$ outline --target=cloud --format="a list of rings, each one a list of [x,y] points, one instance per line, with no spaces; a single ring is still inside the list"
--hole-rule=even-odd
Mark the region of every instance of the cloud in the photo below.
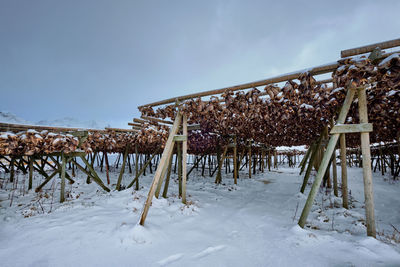
[[[0,45],[0,71],[1,109],[6,109],[28,120],[54,119],[67,116],[88,120],[92,119],[113,122],[129,121],[135,116],[139,116],[137,106],[165,98],[243,83],[334,61],[340,56],[340,50],[374,42],[397,38],[400,25],[397,13],[400,8],[399,1],[264,1],[148,1],[144,2],[128,1],[51,1],[40,0],[36,1],[0,1],[0,30],[2,38]]]

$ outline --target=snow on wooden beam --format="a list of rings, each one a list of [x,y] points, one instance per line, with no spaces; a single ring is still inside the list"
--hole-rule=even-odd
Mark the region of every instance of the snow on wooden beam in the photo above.
[[[151,117],[143,116],[141,116],[142,119],[150,121],[155,122],[161,123],[168,124],[172,125],[173,123],[173,122],[160,119]]]

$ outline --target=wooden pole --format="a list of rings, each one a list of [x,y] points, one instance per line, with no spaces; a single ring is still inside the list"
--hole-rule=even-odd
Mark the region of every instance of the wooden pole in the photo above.
[[[108,186],[110,184],[109,169],[109,164],[107,152],[102,152],[104,153],[104,157],[106,166],[106,172],[107,182]]]
[[[264,173],[265,164],[264,160],[265,156],[265,151],[266,150],[262,149],[261,160],[261,171]]]
[[[105,191],[110,192],[110,189],[106,187],[103,183],[101,179],[97,174],[93,168],[86,159],[83,155],[79,157],[81,158],[81,159],[88,168],[89,169],[89,173],[92,175],[92,179],[101,187],[105,190]],[[78,163],[72,159],[72,161],[76,166],[82,170],[82,169]]]
[[[359,47],[345,50],[341,51],[341,56],[342,58],[366,53],[371,52],[376,48],[378,47],[381,49],[386,49],[398,46],[400,46],[400,39],[395,39],[393,40],[387,41],[373,44]]]
[[[376,237],[376,232],[374,210],[373,183],[372,185],[371,155],[370,148],[369,132],[361,132],[361,143],[363,166],[364,189],[365,203],[366,217],[367,231],[367,235],[370,236]],[[360,123],[368,123],[367,103],[366,90],[365,88],[358,88],[358,105],[359,111]]]
[[[155,197],[158,198],[159,198],[159,194],[161,190],[162,185],[165,175],[166,174],[169,163],[173,156],[172,152],[171,154],[167,161],[168,161],[168,164],[165,164],[163,167],[161,174],[160,179],[157,186],[155,193]],[[173,146],[177,142],[173,142],[172,145]],[[173,147],[172,148],[173,151]]]
[[[222,176],[221,171],[223,163],[227,153],[228,147],[229,146],[225,146],[222,156],[219,161],[218,164],[218,169],[215,182],[216,184],[220,184],[222,181]]]
[[[173,127],[171,128],[169,136],[165,145],[164,151],[161,158],[160,163],[157,169],[152,183],[149,191],[148,196],[143,209],[140,220],[140,225],[144,225],[148,212],[150,206],[156,189],[156,187],[159,181],[163,165],[167,163],[166,162],[172,152],[172,144],[175,136],[179,129],[179,125],[180,125],[182,119],[182,115],[179,113],[177,113],[174,123]]]
[[[135,177],[137,177],[136,186],[135,185],[135,190],[139,190],[139,177],[138,179],[139,175],[138,176],[139,168],[139,163],[138,146],[139,145],[135,144]]]
[[[302,174],[304,170],[306,165],[307,165],[307,161],[311,153],[310,153],[313,147],[313,143],[308,149],[305,156],[303,158],[300,164],[299,163],[299,167],[301,166],[300,176]]]
[[[10,171],[10,178],[9,180],[11,183],[14,182],[14,171],[15,173],[14,167],[15,157],[13,156],[11,156],[11,159],[9,167]]]
[[[124,152],[123,157],[123,161],[122,163],[120,172],[116,187],[116,188],[119,192],[121,189],[121,184],[123,176],[125,169],[126,162],[128,154],[129,148],[129,144],[127,144],[127,145]]]
[[[268,152],[268,171],[271,171],[271,151],[269,147]]]
[[[50,176],[45,172],[41,170],[40,169],[40,174],[41,174],[45,177],[46,177],[45,181],[35,189],[35,192],[39,192],[54,176],[60,172],[60,170],[58,169],[54,171]]]
[[[318,141],[316,144],[312,144],[311,147],[311,154],[309,162],[307,168],[300,191],[302,193],[304,193],[304,191],[308,182],[309,177],[311,173],[314,163],[314,162],[319,150],[318,149],[321,139],[320,137]]]
[[[182,143],[180,142],[177,143],[177,147],[178,171],[178,192],[180,198],[182,195]]]
[[[234,147],[233,156],[234,172],[234,184],[237,184],[238,172],[237,155],[237,138],[238,137],[234,136]]]
[[[135,190],[139,190],[138,181],[139,177],[143,174],[145,170],[153,158],[155,157],[156,153],[155,151],[151,156],[145,163],[138,172],[135,177],[130,183],[127,187],[128,188],[132,187],[134,183],[135,184],[136,182],[136,186]]]
[[[185,204],[186,204],[186,190],[187,170],[187,137],[182,143],[182,203]],[[183,115],[183,123],[182,128],[183,136],[188,136],[187,123],[187,116],[185,115]]]
[[[338,196],[338,191],[337,174],[337,169],[336,154],[336,150],[335,150],[332,157],[332,170],[333,178],[334,194],[337,198]]]
[[[347,168],[346,149],[346,143],[345,134],[340,134],[340,150],[341,168],[342,188],[342,203],[344,208],[348,210],[348,193],[347,174]]]
[[[252,166],[252,155],[251,146],[251,142],[249,139],[248,144],[249,146],[248,151],[248,155],[249,171],[249,178],[251,178]]]
[[[33,177],[33,162],[34,158],[32,155],[29,159],[29,181],[28,190],[31,190],[32,189]]]
[[[172,167],[172,163],[173,155],[171,155],[170,160],[168,164],[167,176],[166,179],[163,192],[163,198],[167,198],[167,194],[169,185],[170,178]]]
[[[187,179],[191,173],[196,167],[197,170],[198,166],[198,165],[200,162],[205,156],[206,155],[202,155],[202,156],[195,158],[195,161],[192,167],[187,173]]]
[[[65,176],[66,162],[66,158],[64,152],[62,152],[61,155],[62,164],[61,167],[61,184],[60,199],[60,203],[63,203],[65,200]]]

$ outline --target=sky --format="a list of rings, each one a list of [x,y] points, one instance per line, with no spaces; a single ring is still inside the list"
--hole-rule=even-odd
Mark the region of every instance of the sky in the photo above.
[[[172,97],[264,79],[281,74],[332,62],[339,59],[341,50],[400,37],[399,1],[321,1],[317,0],[301,1],[201,1],[149,0],[145,1],[103,0],[0,0],[0,111],[9,111],[29,121],[52,120],[65,117],[106,122],[114,127],[128,127],[127,123],[140,115],[137,106]]]

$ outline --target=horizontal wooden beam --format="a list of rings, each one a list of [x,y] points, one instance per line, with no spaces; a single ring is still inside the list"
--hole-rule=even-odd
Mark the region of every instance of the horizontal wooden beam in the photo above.
[[[341,58],[357,55],[366,53],[371,52],[376,48],[378,47],[381,49],[385,49],[392,48],[398,46],[400,46],[400,39],[393,39],[395,40],[391,40],[363,46],[350,49],[348,49],[341,51]]]
[[[155,122],[161,123],[168,124],[172,125],[173,123],[172,121],[168,121],[152,117],[142,116],[141,117],[142,119]]]
[[[173,139],[173,141],[178,142],[187,141],[187,135],[175,135]]]
[[[141,119],[135,118],[134,117],[133,122],[140,123],[145,123],[146,121]]]
[[[228,90],[235,91],[252,88],[269,84],[277,83],[286,81],[291,80],[298,79],[302,73],[308,72],[312,75],[317,75],[331,72],[338,67],[338,62],[328,64],[319,66],[308,69],[303,70],[292,73],[286,74],[263,80],[252,82],[234,86],[227,87],[219,89],[206,91],[200,93],[190,94],[182,96],[167,99],[140,106],[138,108],[147,107],[152,107],[176,102],[193,98],[208,96],[214,95],[221,94]]]
[[[187,128],[189,131],[194,130],[200,130],[201,128],[200,124],[191,124],[193,125],[188,125]]]
[[[128,122],[128,125],[131,126],[136,126],[137,127],[142,128],[142,125],[137,123]]]
[[[343,124],[335,125],[330,132],[330,134],[353,133],[366,132],[372,132],[373,130],[373,125],[370,123],[362,123],[360,124]]]
[[[334,79],[330,78],[328,79],[327,79],[316,81],[317,84],[320,84],[331,83],[334,81],[332,80]]]
[[[112,128],[106,127],[105,129],[110,131],[123,132],[135,132],[135,133],[139,131],[135,129],[128,129],[116,128]]]

